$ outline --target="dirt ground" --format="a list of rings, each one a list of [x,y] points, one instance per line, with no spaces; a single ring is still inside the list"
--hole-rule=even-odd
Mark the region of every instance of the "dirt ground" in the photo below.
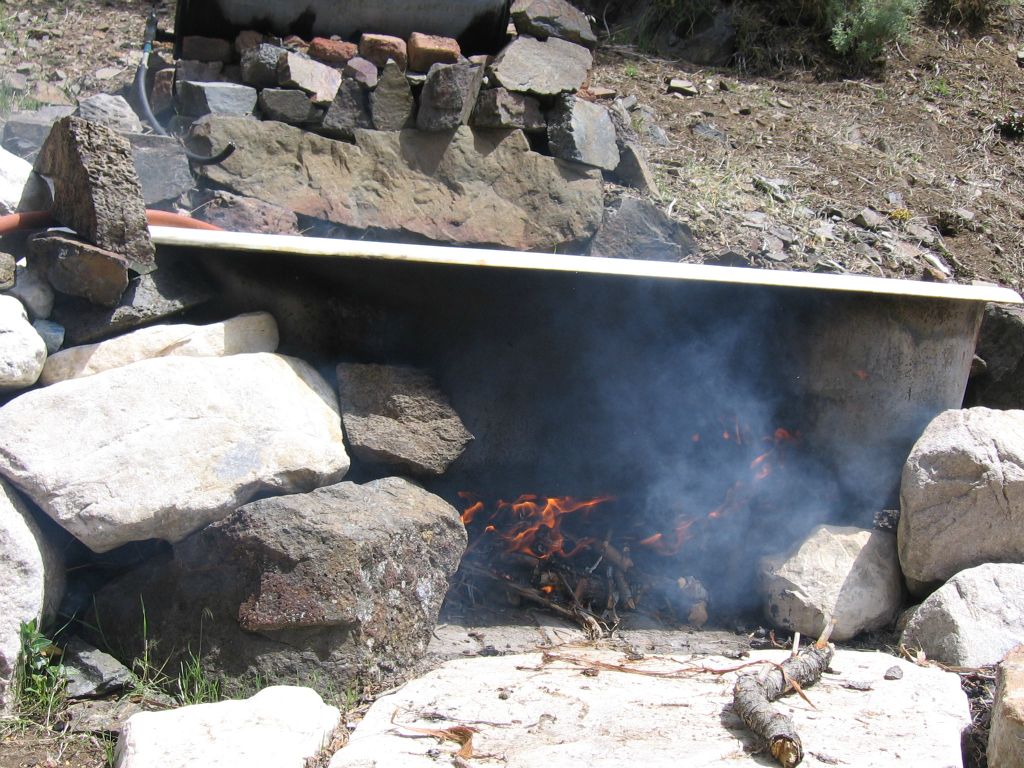
[[[609,87],[649,108],[669,140],[662,146],[645,130],[643,112],[631,113],[659,183],[662,206],[694,229],[701,247],[701,260],[755,265],[763,268],[865,273],[889,277],[943,279],[943,271],[962,283],[980,279],[1022,289],[1024,264],[1024,142],[1003,139],[995,125],[997,118],[1024,107],[1024,71],[1017,63],[1023,12],[1018,8],[1000,29],[979,38],[947,31],[923,27],[910,43],[893,52],[880,78],[818,80],[813,72],[793,72],[771,77],[751,77],[729,70],[702,70],[641,55],[632,48],[606,48],[600,52],[591,85]],[[688,79],[700,92],[695,96],[670,95],[665,83],[670,78]],[[849,222],[866,206],[881,214],[881,225],[874,229]]]
[[[637,98],[630,120],[648,157],[660,190],[654,200],[667,214],[691,226],[701,246],[697,259],[711,263],[966,282],[980,279],[1024,290],[1024,142],[1002,137],[996,121],[1010,112],[1024,110],[1024,73],[1016,55],[1024,46],[1024,7],[1010,9],[982,34],[971,35],[951,29],[920,27],[910,42],[892,50],[882,73],[856,78],[799,68],[757,77],[736,69],[700,69],[641,53],[635,48],[605,45],[598,50],[589,86],[612,88],[618,96]],[[52,103],[73,103],[74,98],[124,88],[133,78],[146,14],[155,7],[165,28],[171,27],[174,3],[133,0],[0,0],[0,82],[0,112]],[[31,727],[0,726],[0,768],[35,766],[103,767],[107,758],[103,743],[91,737],[65,738]],[[670,78],[689,80],[698,95],[669,94]],[[858,212],[871,208],[879,217],[857,222]],[[609,199],[634,192],[610,186]]]
[[[0,724],[0,768],[104,768],[110,764],[107,759],[108,751],[101,737],[86,735],[67,735],[31,724]]]

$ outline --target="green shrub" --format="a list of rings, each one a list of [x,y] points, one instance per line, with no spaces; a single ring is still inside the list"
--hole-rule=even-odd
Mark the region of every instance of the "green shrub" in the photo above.
[[[862,0],[850,4],[835,21],[831,30],[831,42],[839,53],[849,54],[862,61],[870,61],[881,55],[888,44],[905,39],[913,22],[920,12],[920,0]]]
[[[920,13],[922,0],[853,0],[847,3],[836,0],[784,0],[770,4],[772,17],[777,24],[802,26],[821,38],[829,40],[836,51],[864,63],[877,58],[889,43],[903,39]]]

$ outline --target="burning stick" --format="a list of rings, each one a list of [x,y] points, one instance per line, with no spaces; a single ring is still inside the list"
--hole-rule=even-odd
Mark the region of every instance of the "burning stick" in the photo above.
[[[624,572],[630,570],[634,564],[632,560],[628,555],[620,551],[606,540],[601,543],[601,551],[605,558],[617,568]]]
[[[622,603],[627,610],[635,610],[636,603],[624,573],[620,568],[616,567],[612,570],[618,594]]]
[[[734,710],[750,730],[766,741],[773,756],[785,768],[795,768],[803,759],[802,745],[792,720],[787,716],[772,709],[771,704],[790,690],[798,691],[817,682],[831,661],[834,648],[827,643],[827,637],[824,643],[807,647],[770,670],[767,674],[749,673],[743,674],[738,678],[734,688]]]
[[[532,601],[567,619],[578,622],[591,639],[597,639],[603,637],[605,633],[595,618],[580,608],[572,610],[567,609],[547,598],[536,590],[521,586],[483,568],[469,564],[463,562],[462,567],[469,573],[487,577],[499,583],[512,595]]]

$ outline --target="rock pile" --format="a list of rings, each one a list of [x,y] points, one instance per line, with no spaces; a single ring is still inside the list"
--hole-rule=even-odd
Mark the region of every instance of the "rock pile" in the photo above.
[[[357,40],[277,38],[246,30],[234,40],[184,37],[179,61],[158,50],[149,57],[148,94],[153,111],[198,154],[213,154],[232,142],[238,149],[223,164],[190,168],[182,147],[171,137],[142,134],[143,126],[124,97],[104,93],[81,100],[74,114],[117,131],[128,143],[147,207],[186,209],[227,229],[281,233],[330,230],[335,236],[372,236],[394,241],[423,241],[538,251],[587,253],[594,241],[593,255],[680,260],[697,250],[688,230],[648,203],[642,217],[658,234],[622,241],[627,218],[604,210],[602,177],[653,195],[658,188],[638,145],[628,110],[610,90],[587,87],[596,39],[586,16],[564,0],[520,0],[514,4],[508,43],[492,55],[462,51],[457,40],[415,32],[402,39],[369,31]],[[19,156],[35,162],[52,123],[73,109],[48,107],[38,112],[12,115],[4,125],[3,146]],[[48,242],[50,251],[84,250],[82,243]],[[114,283],[104,292],[89,294],[114,304],[113,294],[125,289]],[[93,270],[119,266],[92,251]],[[598,244],[594,237],[609,225],[613,231]],[[47,206],[27,199],[5,205]],[[23,163],[10,173],[28,175]]]
[[[14,268],[15,289],[0,298],[0,381],[9,394],[0,409],[0,561],[7,607],[0,629],[0,706],[9,707],[23,623],[52,621],[63,590],[64,565],[55,548],[91,563],[87,550],[120,559],[126,545],[158,539],[162,553],[134,564],[83,603],[73,596],[85,585],[69,590],[65,614],[86,620],[93,642],[108,644],[127,665],[144,655],[159,666],[197,659],[233,693],[255,683],[331,681],[332,687],[402,679],[422,654],[467,540],[457,512],[443,500],[399,475],[442,475],[472,438],[427,372],[409,368],[345,363],[323,375],[301,359],[278,354],[279,328],[271,313],[256,312],[205,324],[169,324],[168,317],[209,297],[193,265],[154,255],[128,144],[102,125],[67,116],[55,125],[36,163],[54,178],[54,211],[104,247],[52,229],[24,241]],[[68,654],[72,697],[89,696],[125,681],[100,675],[92,649]],[[69,340],[94,342],[49,350],[37,324],[52,311],[55,292]],[[349,449],[366,461],[360,475],[379,478],[361,485],[342,481],[350,468]]]

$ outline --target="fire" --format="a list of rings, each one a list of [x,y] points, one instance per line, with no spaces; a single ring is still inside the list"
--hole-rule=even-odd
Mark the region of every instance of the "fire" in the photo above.
[[[642,546],[649,547],[659,555],[668,556],[676,554],[690,537],[689,529],[695,521],[691,518],[680,516],[669,537],[660,532],[645,538],[638,542]]]
[[[587,549],[601,549],[603,531],[588,531],[580,525],[562,525],[570,519],[585,522],[588,514],[601,505],[615,499],[611,495],[582,500],[571,496],[540,496],[536,494],[522,494],[511,501],[500,500],[490,508],[471,493],[459,492],[467,505],[461,515],[462,522],[468,527],[483,521],[482,533],[496,535],[507,552],[524,554],[542,561],[555,557],[568,559]],[[715,520],[727,517],[748,507],[756,497],[756,485],[785,465],[786,445],[799,440],[799,434],[781,427],[758,440],[751,429],[733,416],[723,427],[722,436],[749,457],[749,474],[731,483],[720,503],[705,513],[703,519]],[[668,530],[658,531],[639,539],[636,544],[662,556],[675,556],[694,535],[691,529],[702,515],[679,512]],[[701,441],[700,433],[692,433],[691,439],[695,444]]]
[[[567,496],[539,497],[535,494],[522,494],[513,501],[498,500],[484,530],[498,534],[505,543],[508,552],[518,552],[542,559],[547,559],[554,555],[565,558],[570,558],[593,543],[593,538],[587,536],[571,542],[562,529],[562,519],[577,512],[585,515],[601,504],[613,500],[612,496],[603,496],[585,500]],[[475,500],[462,512],[462,520],[468,527],[485,508],[483,501]],[[460,492],[459,496],[468,501],[473,499],[472,493]]]
[[[462,512],[461,519],[462,523],[467,526],[473,522],[474,516],[484,508],[483,502],[478,501]]]

